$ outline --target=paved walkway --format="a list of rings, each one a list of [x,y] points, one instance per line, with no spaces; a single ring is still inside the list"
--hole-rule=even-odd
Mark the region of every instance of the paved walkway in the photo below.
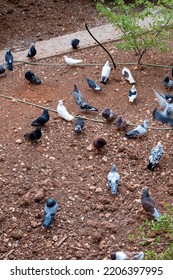
[[[79,31],[74,33],[65,35],[47,40],[40,41],[36,42],[37,55],[36,56],[37,59],[41,59],[51,57],[56,55],[63,54],[70,52],[73,50],[70,43],[71,43],[71,39],[76,38],[80,39],[80,48],[85,48],[91,46],[93,46],[97,44],[94,39],[90,36],[87,30],[82,30],[84,31]],[[111,24],[107,24],[99,27],[91,28],[90,30],[95,37],[100,41],[98,42],[104,43],[109,41],[116,40],[121,38],[121,32],[115,30],[115,29]],[[27,50],[14,53],[13,51],[14,60],[29,60],[26,56],[28,52],[29,47]],[[3,63],[6,50],[2,50],[1,52],[0,50],[0,63]]]

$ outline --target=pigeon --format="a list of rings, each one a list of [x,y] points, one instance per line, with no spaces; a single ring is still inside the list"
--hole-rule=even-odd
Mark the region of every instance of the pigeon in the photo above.
[[[170,117],[171,114],[173,114],[173,104],[171,104],[161,95],[156,91],[153,89],[155,95],[161,107],[164,111],[163,110],[162,115],[166,117]]]
[[[75,123],[74,132],[79,133],[77,134],[81,133],[83,128],[85,124],[83,119],[80,117],[78,117]]]
[[[27,57],[32,58],[35,56],[37,52],[35,47],[35,43],[32,43],[28,52]]]
[[[101,83],[106,84],[106,83],[109,78],[111,70],[111,68],[109,64],[109,61],[106,61],[105,65],[102,67],[101,78]]]
[[[113,195],[116,194],[117,194],[118,182],[119,184],[120,177],[119,173],[116,171],[116,167],[114,163],[112,166],[112,167],[111,171],[108,174],[108,184],[111,189],[111,191]]]
[[[44,207],[43,222],[43,227],[48,228],[51,226],[52,222],[54,219],[54,217],[58,209],[58,204],[53,198],[49,198],[46,202]]]
[[[79,45],[80,41],[79,39],[75,38],[71,40],[71,44],[73,49],[77,49]]]
[[[36,130],[35,130],[30,133],[28,133],[24,134],[24,138],[27,140],[31,141],[32,142],[37,142],[37,139],[38,141],[41,137],[42,136],[41,127],[37,127]]]
[[[173,80],[169,79],[169,77],[170,76],[166,75],[164,80],[163,83],[166,89],[168,90],[173,89]]]
[[[166,100],[169,104],[172,103],[173,103],[173,95],[166,93],[168,94],[164,94],[162,95]]]
[[[138,94],[138,93],[136,89],[135,85],[134,84],[130,90],[129,90],[128,94],[129,102],[133,102],[136,98]]]
[[[94,139],[93,144],[93,146],[98,150],[100,150],[108,143],[104,140],[106,139],[100,138],[96,138],[98,139]]]
[[[118,116],[115,121],[114,124],[116,125],[117,129],[125,130],[126,129],[128,125],[127,121],[122,118],[122,116]]]
[[[102,112],[101,114],[104,119],[108,122],[113,122],[115,120],[116,116],[114,112],[110,109],[109,108],[105,108]]]
[[[110,257],[111,260],[143,260],[144,258],[144,253],[142,252],[137,253],[131,252],[126,252],[120,251],[118,252],[111,252]]]
[[[135,81],[132,75],[130,70],[128,68],[124,67],[123,67],[122,72],[123,77],[127,80],[128,80],[130,84],[135,83]]]
[[[59,100],[59,102],[57,106],[57,112],[60,117],[68,121],[70,121],[74,119],[74,117],[68,112],[66,108],[63,104],[63,101],[61,100]]]
[[[155,167],[158,162],[159,162],[163,155],[164,151],[163,152],[163,147],[160,141],[159,141],[155,147],[151,150],[149,158],[149,162],[147,166],[147,169],[152,170],[154,170]]]
[[[98,85],[95,81],[88,78],[86,78],[86,80],[90,88],[97,91],[102,91],[102,87]]]
[[[173,126],[173,119],[171,119],[171,118],[164,115],[164,113],[156,109],[152,112],[153,118],[153,119],[159,121],[164,124],[169,124],[167,125]]]
[[[30,82],[34,84],[40,85],[41,84],[41,80],[36,76],[35,75],[31,70],[27,70],[29,71],[26,71],[25,76],[26,79]]]
[[[44,109],[42,114],[37,118],[33,121],[31,125],[34,126],[42,126],[48,122],[49,120],[49,114],[48,109]]]
[[[144,120],[144,122],[142,124],[138,126],[134,129],[125,133],[125,136],[128,138],[135,138],[139,137],[143,135],[147,132],[149,122],[147,121],[149,120]]]
[[[74,59],[65,55],[64,57],[64,61],[69,65],[75,65],[80,63],[84,60]]]
[[[148,190],[145,188],[143,188],[142,191],[141,202],[142,206],[147,213],[147,214],[152,216],[158,220],[159,219],[161,215],[158,210],[153,200],[150,196]]]
[[[6,61],[1,65],[0,66],[0,75],[5,73],[7,67],[5,66],[7,66],[7,62]]]
[[[75,84],[74,86],[73,95],[75,102],[80,109],[84,111],[98,111],[98,109],[97,108],[92,106],[86,102],[82,100],[82,95],[80,91],[79,90]]]
[[[13,56],[10,49],[8,48],[7,48],[5,56],[5,60],[8,64],[8,67],[11,72],[13,69]]]

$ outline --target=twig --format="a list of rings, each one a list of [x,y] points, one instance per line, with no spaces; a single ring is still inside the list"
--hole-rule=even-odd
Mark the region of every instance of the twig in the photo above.
[[[67,238],[66,234],[59,242],[56,247],[59,247]]]
[[[45,108],[44,106],[38,105],[24,100],[16,98],[11,96],[7,96],[2,94],[0,94],[0,98],[1,97],[14,101],[15,101],[26,104],[32,106],[43,109],[49,109],[47,110],[53,112],[57,113],[57,111],[53,109],[49,108]],[[76,118],[81,117],[82,119],[94,122],[106,124],[116,124],[113,122],[106,122],[103,120],[94,119],[85,117],[86,116],[75,115],[72,117]],[[160,130],[173,130],[173,128],[161,128],[150,126],[149,129]],[[126,122],[128,123],[128,125],[136,127],[135,126],[137,125],[130,122]]]
[[[4,259],[5,256],[5,259],[15,250],[13,249],[11,250],[7,253],[4,253],[0,258],[0,259]]]
[[[71,245],[70,248],[78,250],[84,251],[85,249],[74,246]]]

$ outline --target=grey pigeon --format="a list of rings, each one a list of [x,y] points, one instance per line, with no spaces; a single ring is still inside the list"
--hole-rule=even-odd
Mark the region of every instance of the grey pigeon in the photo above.
[[[6,69],[7,62],[6,61],[1,65],[0,66],[0,75],[5,73]]]
[[[54,217],[58,209],[58,204],[53,198],[49,198],[46,202],[45,206],[44,206],[43,223],[43,227],[48,228],[50,227],[54,219]]]
[[[79,133],[77,134],[81,133],[83,128],[85,124],[83,119],[80,117],[78,117],[75,123],[74,130],[74,132]]]
[[[79,45],[80,41],[79,39],[75,38],[71,40],[71,44],[73,49],[77,49]]]
[[[98,85],[95,81],[88,78],[86,78],[86,80],[90,88],[97,91],[102,91],[102,87]]]
[[[124,251],[121,251],[117,252],[111,252],[110,257],[111,260],[140,260],[144,259],[144,253],[142,252],[137,253],[133,252],[127,252],[129,251],[123,252]]]
[[[34,126],[42,126],[48,122],[49,120],[49,114],[48,109],[44,109],[42,114],[37,118],[33,121],[31,125]]]
[[[149,158],[149,162],[147,166],[147,169],[152,170],[154,170],[155,167],[162,157],[164,152],[163,149],[163,147],[160,141],[159,141],[155,147],[151,150]]]
[[[136,98],[138,94],[137,90],[136,89],[135,85],[131,86],[133,87],[128,91],[128,94],[129,102],[133,102]]]
[[[116,116],[114,112],[110,109],[109,108],[105,108],[102,112],[101,114],[104,119],[108,122],[113,122],[115,120]]]
[[[41,80],[30,70],[28,70],[27,72],[26,70],[25,77],[29,82],[30,82],[34,84],[40,85],[41,84]]]
[[[98,111],[98,109],[92,106],[86,102],[82,100],[82,95],[80,91],[79,90],[75,84],[74,86],[73,95],[75,102],[80,109],[84,111]]]
[[[162,115],[166,117],[169,117],[172,113],[173,115],[173,104],[171,104],[161,95],[156,91],[153,88],[153,90],[158,102],[159,102],[160,107],[163,109]]]
[[[169,77],[167,74],[163,82],[163,83],[166,89],[169,89],[167,90],[173,89],[173,80],[169,79]]]
[[[7,48],[5,56],[5,60],[8,64],[8,67],[11,72],[13,69],[13,56],[10,49],[8,48]]]
[[[116,171],[116,167],[114,163],[112,166],[112,167],[111,171],[108,174],[108,184],[111,189],[112,194],[117,194],[118,182],[119,184],[120,177],[119,173]]]
[[[28,52],[27,57],[31,58],[35,56],[37,52],[35,47],[35,43],[32,43]]]
[[[37,142],[37,139],[38,141],[41,137],[42,136],[41,127],[37,127],[36,130],[35,130],[30,133],[28,133],[24,134],[24,138],[27,140],[31,141],[32,142]]]
[[[134,129],[125,133],[125,136],[128,138],[135,138],[139,137],[143,135],[147,132],[149,122],[147,121],[149,120],[144,120],[144,122],[142,124],[138,126]]]
[[[142,191],[141,202],[142,206],[147,213],[147,214],[152,216],[157,219],[159,219],[161,215],[158,210],[156,206],[154,201],[153,200],[150,196],[148,190],[145,188],[143,188]]]
[[[169,124],[167,125],[173,126],[173,119],[164,115],[164,113],[156,109],[152,112],[153,119],[159,121],[164,124]]]

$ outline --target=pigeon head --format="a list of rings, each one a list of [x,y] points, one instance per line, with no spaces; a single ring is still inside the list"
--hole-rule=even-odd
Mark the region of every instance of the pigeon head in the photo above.
[[[148,128],[149,122],[147,119],[143,121],[145,122],[143,123],[145,128]]]
[[[35,47],[35,43],[33,43],[35,42],[31,43],[31,47]]]
[[[63,101],[61,100],[59,100],[59,105],[63,105]]]
[[[164,82],[168,83],[169,81],[169,77],[170,76],[166,75],[164,81]]]
[[[47,207],[53,207],[56,203],[56,202],[53,198],[49,198],[46,203]]]
[[[74,131],[77,133],[81,133],[82,129],[80,125],[76,125]]]
[[[148,197],[149,197],[149,193],[147,188],[143,188],[142,191],[142,196],[143,198]]]

